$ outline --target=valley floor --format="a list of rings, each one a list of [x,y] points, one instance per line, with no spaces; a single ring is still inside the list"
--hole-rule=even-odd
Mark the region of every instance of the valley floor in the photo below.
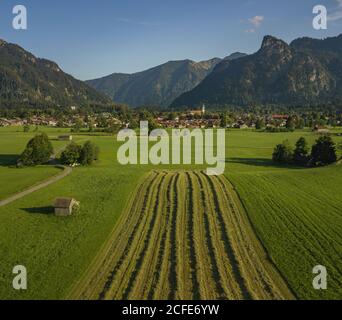
[[[140,185],[107,244],[96,258],[92,266],[75,289],[70,298],[75,299],[197,299],[294,299],[293,295],[273,265],[253,231],[245,212],[227,179],[223,177],[209,177],[202,172],[190,171],[183,172],[153,171]]]
[[[275,145],[287,139],[293,144],[303,135],[311,145],[318,136],[308,130],[275,134],[251,131],[233,130],[226,133],[226,176],[209,179],[201,173],[202,168],[194,166],[164,166],[157,169],[153,166],[122,166],[116,162],[117,141],[115,137],[107,135],[74,135],[75,142],[91,140],[101,148],[100,159],[94,166],[75,168],[70,175],[55,183],[0,208],[0,299],[64,299],[71,297],[90,299],[142,298],[288,299],[342,299],[342,165],[333,165],[325,168],[305,169],[274,165],[270,159]],[[19,169],[11,166],[32,135],[0,129],[0,179],[0,198],[4,198],[48,178],[55,173],[54,168],[46,167]],[[66,218],[54,217],[51,207],[56,197],[72,197],[81,203],[80,210],[71,217]],[[29,285],[26,291],[16,291],[12,289],[13,267],[18,264],[27,266]],[[313,268],[317,265],[326,265],[328,273],[328,289],[319,291],[313,288]],[[57,150],[66,144],[55,140],[65,129],[44,128]],[[336,135],[334,139],[339,142],[342,138]]]

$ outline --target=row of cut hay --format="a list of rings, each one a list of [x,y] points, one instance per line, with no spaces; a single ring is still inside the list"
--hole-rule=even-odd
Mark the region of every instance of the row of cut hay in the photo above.
[[[202,299],[273,299],[294,298],[285,283],[271,262],[256,235],[245,212],[229,182],[223,177],[210,177],[202,172],[152,172],[137,190],[112,237],[112,242],[103,253],[81,297],[107,299],[179,299],[183,300]]]
[[[194,188],[191,175],[189,172],[186,172],[186,178],[188,186],[188,196],[186,202],[187,226],[187,247],[189,251],[190,265],[190,272],[192,284],[192,299],[197,300],[201,300],[201,294],[200,290],[201,286],[198,275],[197,270],[199,263],[196,253],[195,235],[194,220],[195,215],[193,211],[197,209],[194,202]]]
[[[179,211],[177,219],[176,237],[177,241],[177,292],[176,299],[185,300],[189,300],[193,299],[193,283],[191,275],[190,254],[188,248],[188,235],[189,231],[188,214],[187,208],[188,208],[187,200],[188,196],[186,190],[188,190],[188,182],[185,174],[181,173],[179,178],[178,189],[179,193],[178,194],[178,204]]]
[[[200,195],[201,205],[203,209],[203,220],[205,239],[205,245],[207,252],[208,263],[211,267],[211,277],[215,286],[216,298],[221,300],[229,298],[229,288],[224,288],[224,284],[227,280],[226,276],[222,270],[224,268],[224,264],[220,263],[221,261],[222,254],[218,252],[218,249],[220,241],[216,236],[218,234],[217,227],[213,221],[214,216],[212,210],[210,206],[210,201],[202,180],[199,174],[196,172],[193,174],[196,176],[197,180],[200,190]]]
[[[257,238],[245,212],[229,183],[223,176],[211,178],[212,186],[217,194],[219,206],[223,209],[228,206],[227,214],[222,216],[223,220],[226,225],[231,241],[231,245],[237,260],[239,263],[239,268],[247,289],[252,299],[291,299],[293,296],[272,264],[261,244]]]
[[[164,177],[164,174],[157,174],[153,181],[153,185],[149,191],[146,204],[143,204],[142,211],[142,219],[136,226],[136,232],[130,236],[132,241],[126,252],[117,252],[116,255],[121,256],[122,254],[122,261],[119,268],[116,273],[116,276],[114,277],[110,287],[107,291],[106,299],[123,299],[127,293],[127,289],[134,279],[137,261],[140,257],[141,252],[145,246],[147,233],[154,217],[149,211],[149,208],[155,203],[154,199],[158,193]],[[138,211],[136,214],[140,214]]]
[[[194,233],[193,242],[195,246],[196,257],[197,263],[196,267],[197,271],[197,276],[200,288],[200,295],[202,299],[209,300],[218,299],[219,295],[216,291],[216,281],[213,273],[216,263],[214,259],[212,259],[212,253],[207,246],[210,236],[207,232],[205,221],[208,214],[208,209],[205,204],[208,200],[204,193],[196,175],[192,173],[189,174],[193,193],[192,199],[193,201],[193,217]]]
[[[177,183],[179,176],[178,174],[174,174],[171,179],[171,181],[168,185],[167,196],[167,224],[162,237],[161,245],[159,249],[158,261],[154,273],[154,279],[149,294],[149,299],[160,299],[165,300],[169,299],[173,300],[177,290],[177,280],[176,267],[177,263],[176,256],[176,242],[175,236],[176,232],[177,210]]]
[[[104,296],[108,287],[115,277],[116,273],[122,262],[125,254],[129,248],[137,231],[137,229],[143,217],[143,208],[146,204],[152,187],[153,187],[157,173],[153,171],[144,178],[143,182],[139,184],[130,200],[126,210],[123,213],[115,228],[103,247],[99,252],[79,283],[77,283],[74,289],[69,296],[72,299],[98,299]]]
[[[214,178],[206,176],[206,180],[210,188],[213,199],[216,216],[220,225],[222,239],[224,243],[227,256],[228,256],[234,277],[240,288],[242,296],[242,299],[251,299],[251,295],[249,290],[246,284],[246,279],[242,276],[241,269],[241,261],[240,257],[236,255],[235,247],[234,242],[234,238],[232,238],[231,230],[230,226],[232,222],[231,220],[227,221],[227,213],[229,213],[231,209],[223,205],[221,192],[215,188],[214,182]],[[244,243],[240,243],[239,246],[244,246]]]
[[[166,237],[169,226],[170,211],[168,199],[168,191],[174,174],[167,173],[164,177],[155,201],[153,209],[153,219],[149,228],[144,248],[140,256],[140,260],[138,260],[136,268],[137,272],[134,287],[129,287],[131,294],[126,298],[133,299],[153,299],[156,284],[159,280],[160,267],[163,257],[165,251]]]

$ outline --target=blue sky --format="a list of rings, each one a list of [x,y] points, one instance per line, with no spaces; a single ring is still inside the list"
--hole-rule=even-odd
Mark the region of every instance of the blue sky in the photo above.
[[[53,60],[59,64],[63,70],[80,79],[89,79],[106,75],[115,72],[136,72],[152,67],[170,60],[191,59],[198,61],[215,57],[224,57],[235,51],[251,53],[258,49],[264,35],[271,34],[289,42],[298,37],[307,36],[318,38],[337,35],[342,32],[342,0],[186,0],[14,0],[0,0],[0,38],[20,45],[38,56]],[[334,18],[328,23],[328,30],[317,31],[312,28],[312,8],[318,4],[326,5],[330,16]],[[13,7],[19,4],[26,5],[28,12],[28,31],[15,31],[12,27]]]

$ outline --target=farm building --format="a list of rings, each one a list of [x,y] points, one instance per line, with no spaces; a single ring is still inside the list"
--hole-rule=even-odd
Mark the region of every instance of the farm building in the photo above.
[[[0,119],[0,127],[6,127],[10,125],[10,121],[6,119]]]
[[[72,141],[73,139],[72,135],[61,135],[63,136],[59,136],[58,139],[60,141]]]
[[[79,205],[79,204],[75,199],[71,198],[59,198],[55,200],[54,209],[55,207],[55,215],[58,216],[68,216],[72,215],[72,212],[74,207]]]

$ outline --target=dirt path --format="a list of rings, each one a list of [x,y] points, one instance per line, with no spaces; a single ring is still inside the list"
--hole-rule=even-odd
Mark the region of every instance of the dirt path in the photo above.
[[[48,179],[43,182],[29,188],[21,192],[15,194],[11,196],[6,199],[0,201],[0,207],[7,205],[26,196],[30,194],[46,187],[64,178],[70,174],[71,174],[73,168],[69,167],[62,167],[64,168],[63,172]]]
[[[111,236],[87,271],[71,291],[69,299],[166,299],[194,299],[271,300],[294,299],[294,297],[267,254],[254,232],[246,213],[228,180],[223,177],[208,177],[202,172],[183,172],[153,171],[138,187]]]

